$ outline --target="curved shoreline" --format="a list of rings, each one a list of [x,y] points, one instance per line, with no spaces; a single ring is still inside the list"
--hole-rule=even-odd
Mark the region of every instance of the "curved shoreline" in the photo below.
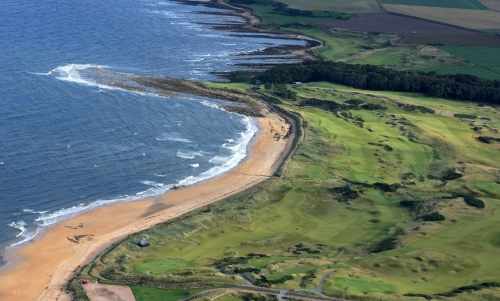
[[[255,118],[259,122],[261,130],[257,132],[255,144],[248,146],[252,151],[233,169],[215,177],[182,189],[169,191],[162,195],[99,208],[81,214],[57,224],[46,230],[39,239],[11,253],[11,265],[0,267],[0,300],[71,300],[71,296],[65,291],[65,287],[80,267],[90,262],[100,253],[117,241],[130,234],[135,233],[232,195],[260,182],[274,174],[287,157],[294,139],[295,131],[286,139],[275,139],[275,135],[278,131],[282,137],[287,135],[294,122],[266,106],[264,117]],[[241,12],[241,16],[247,20],[251,16],[260,22],[260,19],[247,10],[234,7],[219,0],[212,0],[212,3],[218,3]],[[249,29],[259,32],[265,32],[252,26],[257,23],[248,22],[245,26]],[[320,42],[303,36],[296,35],[292,38]],[[310,47],[300,51],[306,54]]]
[[[16,260],[21,262],[8,272],[0,274],[0,300],[70,300],[69,295],[64,293],[64,288],[77,270],[88,262],[110,245],[127,235],[143,230],[224,198],[252,186],[273,175],[278,166],[276,163],[281,161],[286,154],[287,147],[292,139],[281,139],[277,141],[273,138],[275,133],[288,130],[288,126],[280,116],[273,112],[267,111],[266,117],[257,119],[263,129],[252,148],[252,155],[243,163],[225,175],[207,182],[168,192],[162,195],[159,200],[148,199],[101,208],[72,218],[49,229],[44,236],[16,252]],[[82,223],[84,227],[75,227]]]

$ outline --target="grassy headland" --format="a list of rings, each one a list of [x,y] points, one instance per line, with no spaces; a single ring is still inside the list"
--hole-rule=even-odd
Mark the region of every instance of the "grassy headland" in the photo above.
[[[101,255],[81,277],[91,276],[106,281],[153,286],[182,288],[187,285],[244,283],[243,277],[258,286],[285,289],[315,288],[322,277],[328,275],[321,292],[326,295],[344,297],[347,286],[347,298],[365,300],[423,300],[410,294],[422,294],[427,297],[450,292],[460,287],[498,281],[498,232],[495,225],[499,219],[497,201],[500,197],[500,164],[497,159],[499,143],[481,143],[476,138],[482,135],[498,137],[498,109],[461,102],[430,98],[416,94],[362,91],[328,83],[312,83],[292,87],[298,98],[295,102],[283,101],[280,107],[301,116],[305,127],[305,138],[299,145],[285,175],[270,179],[226,200],[189,214],[180,219],[131,236]],[[497,289],[490,288],[483,291],[465,294],[472,300],[481,300],[488,294],[497,295]],[[463,199],[468,196],[484,202],[485,208],[470,206]],[[136,243],[145,236],[152,246],[141,250]],[[332,101],[339,105],[336,110],[324,109]],[[232,88],[232,84],[210,84],[222,87]]]

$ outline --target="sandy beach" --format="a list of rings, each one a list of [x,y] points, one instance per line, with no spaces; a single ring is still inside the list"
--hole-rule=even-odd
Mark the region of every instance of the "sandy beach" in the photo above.
[[[13,253],[11,264],[0,269],[0,300],[70,300],[70,296],[64,292],[64,288],[79,267],[85,265],[108,246],[129,234],[142,230],[223,198],[240,191],[265,179],[273,174],[286,152],[290,140],[276,139],[276,132],[284,137],[290,125],[280,115],[267,111],[264,118],[257,118],[261,131],[251,149],[251,154],[239,166],[220,177],[189,187],[169,192],[156,199],[148,199],[106,207],[80,215],[65,221],[51,228],[39,239]]]

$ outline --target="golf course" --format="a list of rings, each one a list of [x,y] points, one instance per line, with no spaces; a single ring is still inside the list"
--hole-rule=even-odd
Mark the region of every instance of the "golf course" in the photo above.
[[[262,83],[253,81],[197,83],[205,88],[238,93],[262,100],[270,108],[293,122],[295,136],[289,156],[274,175],[243,191],[141,232],[132,234],[108,248],[77,274],[69,287],[78,300],[88,300],[80,282],[87,281],[130,286],[137,300],[211,300],[224,301],[247,300],[275,300],[286,291],[294,294],[288,300],[304,298],[337,298],[345,300],[500,300],[500,152],[500,107],[494,104],[440,98],[418,93],[363,90],[325,81],[289,82],[285,84]],[[344,0],[331,4],[318,0],[310,1],[310,13],[301,12],[309,7],[301,1],[232,0],[227,2],[250,10],[261,18],[260,28],[298,33],[321,41],[322,47],[313,49],[310,54],[321,60],[353,64],[371,64],[417,74],[466,73],[498,82],[498,48],[482,46],[412,45],[400,44],[396,33],[362,31],[334,28],[324,24],[349,19],[354,13],[380,13],[384,6],[377,1],[360,1],[355,5]],[[488,11],[481,1],[461,1],[460,6],[472,5],[471,10]],[[404,4],[410,6],[415,1],[381,1],[386,5]],[[144,249],[137,243],[144,237],[150,245]],[[460,30],[455,25],[447,34]],[[241,291],[243,285],[250,291]]]
[[[499,255],[500,237],[496,226],[499,220],[500,176],[498,154],[500,143],[481,143],[476,137],[483,135],[498,137],[498,108],[404,93],[364,91],[324,82],[319,82],[289,87],[298,94],[296,101],[283,101],[279,107],[301,117],[304,134],[284,172],[225,200],[188,214],[178,219],[130,236],[100,255],[79,277],[96,277],[102,282],[131,284],[182,289],[188,283],[208,283],[219,286],[249,283],[256,286],[299,291],[317,287],[323,276],[327,275],[320,293],[327,296],[364,300],[418,300],[434,297],[469,300],[485,300],[486,295],[497,296],[497,289],[489,288],[453,293],[457,288],[497,282],[500,265],[495,259]],[[322,102],[334,102],[342,106],[336,111],[324,110]],[[484,207],[471,206],[464,200],[468,196],[479,201]],[[152,246],[141,249],[136,243],[144,236]],[[208,86],[232,88],[232,84],[212,84]],[[315,99],[317,105],[304,105],[308,99]],[[235,84],[233,89],[246,90],[241,84]],[[264,95],[273,92],[262,89]]]

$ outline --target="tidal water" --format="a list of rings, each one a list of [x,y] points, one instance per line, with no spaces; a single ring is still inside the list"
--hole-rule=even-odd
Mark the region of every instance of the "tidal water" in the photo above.
[[[109,204],[160,194],[175,185],[189,185],[222,173],[232,168],[245,157],[247,145],[257,129],[252,119],[222,110],[218,106],[225,102],[191,95],[179,97],[159,97],[154,95],[134,93],[102,85],[81,75],[89,68],[116,73],[207,80],[216,79],[211,73],[238,69],[237,63],[256,62],[265,59],[245,56],[252,51],[278,45],[306,45],[301,41],[250,34],[238,35],[213,29],[206,24],[237,24],[245,21],[238,17],[199,13],[224,11],[199,5],[185,5],[170,1],[134,0],[86,1],[77,0],[3,0],[0,11],[0,255],[31,240],[43,229],[84,211]],[[271,61],[284,62],[283,58],[268,56]]]

